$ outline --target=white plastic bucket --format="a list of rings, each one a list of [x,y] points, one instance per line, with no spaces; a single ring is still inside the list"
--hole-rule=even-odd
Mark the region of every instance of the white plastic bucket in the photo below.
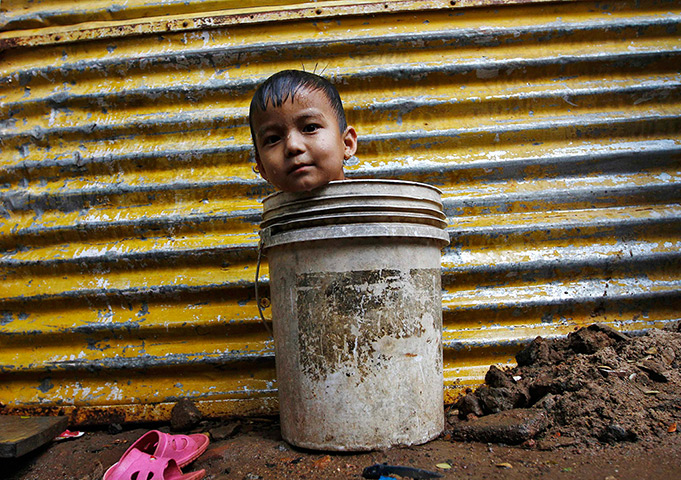
[[[292,445],[319,450],[356,451],[424,443],[438,436],[444,428],[442,365],[440,251],[448,243],[439,189],[414,182],[371,180],[334,182],[310,193],[277,193],[265,198],[261,236],[269,264],[271,300],[282,435]]]

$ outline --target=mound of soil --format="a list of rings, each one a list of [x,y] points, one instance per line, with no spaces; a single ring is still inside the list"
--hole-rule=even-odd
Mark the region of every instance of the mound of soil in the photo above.
[[[594,324],[571,333],[565,338],[548,340],[538,337],[516,355],[518,366],[511,369],[490,368],[485,379],[485,385],[459,398],[448,418],[453,439],[490,441],[490,427],[498,443],[516,443],[549,440],[572,444],[594,442],[613,443],[646,439],[667,435],[675,430],[677,420],[681,418],[681,324],[665,330],[654,329],[641,336],[629,336],[604,325]],[[494,419],[498,417],[498,423],[510,422],[516,427],[511,435],[498,434]]]

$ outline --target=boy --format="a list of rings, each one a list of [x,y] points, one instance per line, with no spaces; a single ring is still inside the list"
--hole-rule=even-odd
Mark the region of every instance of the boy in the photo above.
[[[288,192],[308,191],[336,180],[344,180],[343,162],[353,156],[357,148],[357,134],[354,128],[347,125],[341,99],[335,87],[325,79],[315,74],[294,70],[284,70],[269,77],[256,91],[250,105],[249,120],[254,147],[257,170],[263,178],[280,190]]]

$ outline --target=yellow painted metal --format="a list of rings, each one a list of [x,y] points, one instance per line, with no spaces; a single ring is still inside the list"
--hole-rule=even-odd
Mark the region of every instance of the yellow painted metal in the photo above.
[[[478,385],[490,363],[511,364],[515,352],[537,335],[553,337],[598,320],[631,332],[681,320],[681,94],[681,4],[659,0],[597,2],[364,2],[281,2],[267,6],[228,2],[155,2],[153,9],[141,0],[107,19],[98,1],[84,2],[81,14],[66,3],[11,3],[36,10],[5,13],[6,25],[31,27],[0,32],[3,51],[0,71],[0,402],[8,412],[63,412],[78,424],[167,419],[175,400],[189,396],[207,416],[273,412],[277,409],[272,345],[258,317],[253,288],[262,197],[272,190],[253,172],[246,107],[258,82],[282,68],[318,69],[337,84],[360,138],[358,158],[346,168],[351,177],[405,178],[441,187],[452,241],[443,256],[443,289],[446,401],[452,401],[461,388]],[[45,27],[19,23],[44,12],[55,11]]]
[[[297,0],[272,0],[265,2],[258,0],[165,0],[161,2],[150,0],[129,0],[112,5],[111,1],[99,0],[4,0],[0,8],[2,15],[2,29],[22,29],[37,28],[54,25],[71,25],[87,22],[109,22],[121,20],[137,20],[151,17],[175,15],[193,15],[203,12],[263,7],[271,9],[288,5],[311,3]]]
[[[0,24],[6,29],[21,28],[4,34],[0,31],[0,49],[21,46],[31,46],[107,38],[118,38],[143,34],[201,30],[238,25],[276,22],[280,23],[300,19],[314,19],[321,22],[348,16],[382,14],[390,12],[437,10],[490,3],[488,0],[386,0],[378,2],[374,0],[355,1],[335,0],[321,2],[285,0],[264,3],[249,1],[244,2],[195,0],[191,2],[176,1],[162,3],[130,2],[115,11],[109,8],[103,10],[101,2],[78,2],[74,5],[60,3],[60,9],[51,8],[43,2],[36,4],[32,2],[25,6],[26,13],[17,8],[18,16],[6,15]],[[507,3],[523,3],[528,0],[503,0]]]
[[[152,4],[154,8],[147,8],[149,4],[140,5],[135,2],[128,2],[127,8],[99,10],[100,3],[76,1],[76,8],[70,8],[71,4],[60,4],[65,10],[45,9],[42,3],[36,8],[27,8],[32,13],[16,18],[6,15],[0,18],[0,50],[16,47],[60,44],[80,41],[175,32],[190,32],[241,25],[276,22],[280,23],[304,19],[326,22],[349,16],[370,16],[392,12],[406,12],[465,8],[495,4],[516,4],[550,2],[570,2],[579,0],[387,0],[381,1],[369,0],[349,2],[344,0],[316,1],[292,1],[269,2],[264,5],[260,2],[243,2],[196,0],[192,2],[178,1]],[[219,10],[208,11],[215,7],[223,7]],[[135,17],[136,13],[145,16],[141,18]],[[2,32],[3,26],[8,32]]]

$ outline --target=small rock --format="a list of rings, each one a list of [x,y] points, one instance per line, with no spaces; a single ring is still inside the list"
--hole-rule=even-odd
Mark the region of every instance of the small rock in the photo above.
[[[577,439],[567,436],[561,436],[557,437],[551,437],[543,439],[538,441],[536,445],[538,450],[547,451],[552,451],[561,448],[573,446],[577,445],[580,443]]]
[[[479,417],[483,415],[483,411],[481,406],[476,396],[472,394],[468,394],[458,399],[455,405],[459,412],[459,416],[462,418],[466,418],[471,413]]]
[[[521,447],[525,448],[526,449],[532,449],[536,447],[537,443],[534,439],[529,439],[523,442],[522,441]]]
[[[330,455],[326,455],[318,459],[313,462],[313,466],[314,468],[319,470],[324,468],[330,463],[332,459],[331,459]]]
[[[223,462],[230,456],[231,452],[230,446],[225,444],[221,445],[214,445],[209,448],[205,452],[201,457],[201,462],[211,461],[216,460]]]
[[[665,347],[661,349],[660,355],[661,359],[665,365],[669,366],[673,364],[673,363],[676,358],[676,354],[675,354],[673,349],[669,347]]]
[[[613,443],[625,441],[629,441],[631,442],[636,441],[638,437],[635,432],[626,429],[619,425],[615,424],[609,424],[605,429],[598,438],[600,441],[608,443]]]
[[[529,439],[533,438],[548,426],[548,419],[546,413],[540,409],[514,409],[482,417],[474,422],[461,421],[453,423],[451,433],[453,438],[458,440],[488,442],[510,444],[519,444]]]
[[[647,373],[650,378],[655,381],[665,383],[669,381],[668,372],[666,368],[663,365],[656,361],[651,359],[647,359],[649,360],[644,360],[636,364],[640,369]]]
[[[116,423],[110,423],[107,429],[109,433],[113,434],[117,434],[123,432],[123,428],[120,424]]]
[[[525,348],[516,354],[516,360],[519,366],[528,366],[537,363],[541,364],[549,362],[549,346],[541,336],[538,336]]]
[[[209,432],[212,440],[216,441],[223,440],[232,436],[239,431],[241,424],[238,422],[231,422],[225,425],[210,429]]]
[[[514,387],[510,388],[503,387],[499,388],[494,388],[483,385],[475,391],[484,412],[489,413],[498,413],[498,412],[512,409],[521,405],[521,401],[523,397],[518,389]]]
[[[201,421],[202,417],[199,411],[192,401],[186,398],[183,398],[175,404],[171,412],[171,418],[170,422],[172,431],[187,431],[194,427]]]
[[[552,393],[552,389],[554,385],[554,380],[553,376],[546,372],[542,372],[529,383],[528,388],[530,399],[530,403],[534,403],[545,397],[548,394]]]
[[[548,411],[552,410],[555,406],[557,401],[560,397],[549,393],[537,401],[533,406],[535,408],[540,408]]]
[[[485,383],[491,387],[498,388],[513,388],[516,383],[510,374],[500,369],[496,365],[491,365],[488,370],[485,377]]]
[[[601,323],[590,324],[587,328],[590,330],[605,333],[609,337],[614,340],[619,341],[626,341],[632,338],[623,333],[618,331],[611,327]]]
[[[568,335],[569,345],[572,350],[578,353],[587,354],[594,354],[600,349],[613,345],[614,340],[604,332],[594,329],[586,328],[582,328],[577,331],[573,332]]]

